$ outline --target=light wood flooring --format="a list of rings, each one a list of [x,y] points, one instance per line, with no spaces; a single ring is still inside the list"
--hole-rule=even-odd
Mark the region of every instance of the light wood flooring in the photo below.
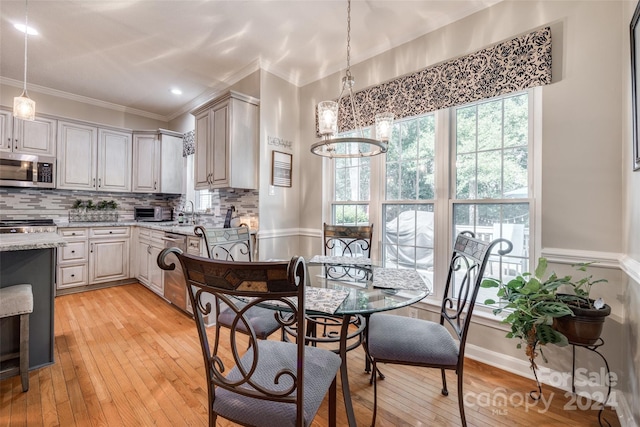
[[[207,395],[201,352],[194,321],[139,284],[134,284],[57,297],[55,301],[55,364],[30,372],[30,391],[22,394],[19,376],[0,381],[0,426],[204,426],[208,424]],[[533,387],[532,381],[470,360],[465,366],[465,392],[469,405],[466,412],[469,426],[598,426],[596,410],[566,410],[571,401],[563,391],[545,387],[545,397],[552,397],[549,409],[544,411],[541,404],[527,408],[522,400]],[[455,373],[448,373],[450,395],[446,397],[441,395],[440,371],[380,364],[387,378],[379,383],[379,399],[378,426],[459,426]],[[363,369],[363,351],[359,349],[349,352],[350,383],[358,426],[370,426],[372,410],[372,388]],[[313,427],[326,425],[327,408],[326,401],[313,422]],[[338,395],[338,425],[346,425],[342,395]],[[607,408],[605,415],[612,425],[619,425],[614,412]],[[501,393],[507,396],[506,402],[494,398]],[[224,420],[218,421],[220,426],[235,425]]]

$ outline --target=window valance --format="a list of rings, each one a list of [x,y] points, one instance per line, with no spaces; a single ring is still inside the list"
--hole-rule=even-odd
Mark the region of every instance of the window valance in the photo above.
[[[551,29],[546,27],[467,55],[432,66],[411,74],[356,92],[355,101],[359,109],[360,125],[365,127],[373,125],[375,114],[387,111],[394,112],[396,119],[418,115],[441,109],[447,108],[551,83]],[[355,128],[351,114],[347,114],[347,100],[343,99],[340,108],[338,128],[341,133]]]

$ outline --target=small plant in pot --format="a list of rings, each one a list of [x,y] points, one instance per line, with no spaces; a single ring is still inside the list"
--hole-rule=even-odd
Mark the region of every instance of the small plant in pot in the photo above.
[[[554,344],[558,346],[565,346],[569,344],[581,344],[570,331],[577,329],[570,326],[563,328],[564,323],[571,325],[581,305],[594,307],[600,306],[600,302],[591,300],[589,294],[593,285],[607,280],[593,280],[592,275],[573,282],[571,276],[558,277],[554,272],[547,276],[547,259],[540,258],[534,273],[525,272],[506,283],[494,278],[488,278],[483,281],[481,286],[485,288],[498,288],[497,293],[499,300],[489,299],[485,300],[485,304],[499,306],[493,310],[494,314],[508,313],[502,322],[511,325],[511,331],[505,336],[520,339],[517,348],[522,348],[523,344],[538,386],[538,395],[530,393],[531,398],[538,400],[541,395],[541,387],[537,377],[537,366],[535,361],[538,354],[547,362],[542,347],[548,344]],[[573,289],[573,294],[563,294],[558,291],[565,288]],[[577,270],[586,271],[587,264],[579,264]],[[605,305],[607,309],[597,313],[608,315],[611,309]]]
[[[574,316],[564,316],[555,319],[554,326],[558,331],[567,337],[570,343],[589,346],[597,343],[600,337],[606,317],[610,315],[611,311],[611,307],[603,302],[603,298],[593,299],[590,296],[592,286],[598,283],[607,283],[607,279],[593,279],[592,275],[587,273],[587,269],[592,263],[576,264],[578,270],[585,273],[584,277],[576,281],[572,281],[568,284],[573,294],[558,293],[557,295],[559,300],[567,304],[571,310]]]

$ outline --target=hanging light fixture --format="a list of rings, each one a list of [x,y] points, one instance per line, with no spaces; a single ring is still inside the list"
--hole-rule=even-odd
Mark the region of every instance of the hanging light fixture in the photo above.
[[[25,26],[24,31],[25,35],[24,48],[24,85],[22,94],[18,97],[14,97],[13,114],[17,118],[25,120],[32,121],[35,119],[35,101],[29,98],[27,91],[27,44],[29,27],[28,26],[28,0],[25,0]]]
[[[347,17],[347,66],[345,75],[342,79],[342,89],[337,101],[323,101],[318,104],[317,109],[319,130],[322,140],[313,144],[310,151],[317,155],[333,158],[366,157],[386,153],[394,118],[393,113],[382,113],[375,116],[376,139],[364,137],[363,129],[359,125],[357,112],[353,93],[354,79],[350,71],[350,46],[351,12],[351,0],[348,0]],[[334,137],[338,132],[338,115],[341,102],[345,93],[348,98],[346,108],[353,117],[353,124],[355,128],[355,135],[346,137]]]

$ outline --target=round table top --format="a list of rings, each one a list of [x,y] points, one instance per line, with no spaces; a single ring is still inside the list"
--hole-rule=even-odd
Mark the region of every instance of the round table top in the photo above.
[[[326,277],[326,264],[316,264],[308,263],[308,275],[307,287],[338,290],[349,292],[345,299],[343,292],[336,297],[344,299],[333,314],[340,315],[368,314],[401,308],[415,303],[427,297],[430,293],[429,284],[425,281],[421,289],[403,289],[402,280],[412,281],[406,284],[408,288],[415,288],[416,271],[412,270],[397,270],[397,276],[395,282],[387,287],[379,287],[372,275],[376,274],[376,268],[368,267],[344,267],[366,270],[370,273],[368,278],[360,280],[336,280]],[[380,286],[387,286],[385,283]]]

